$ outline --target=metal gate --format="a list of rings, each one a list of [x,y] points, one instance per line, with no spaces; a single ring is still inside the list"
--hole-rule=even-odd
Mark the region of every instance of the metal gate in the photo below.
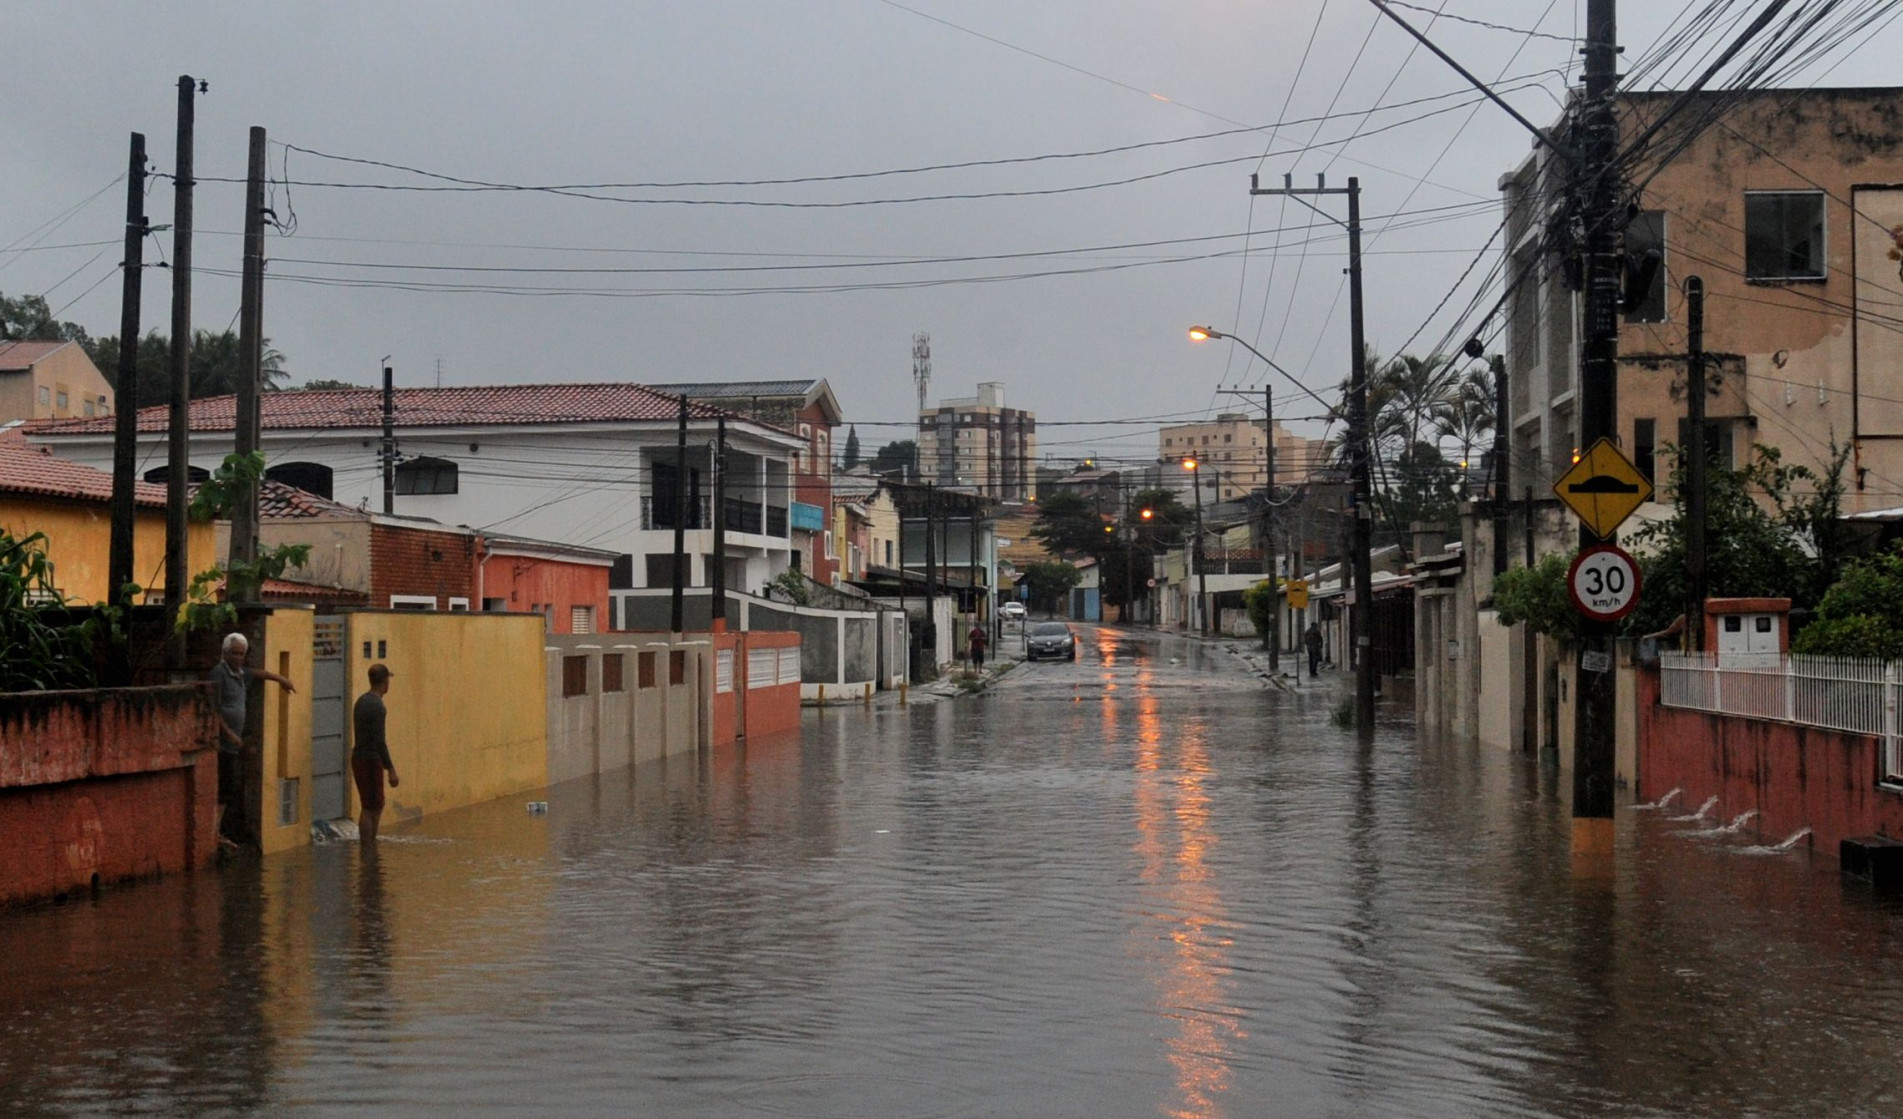
[[[344,619],[320,617],[315,620],[314,661],[312,696],[312,821],[337,819],[346,815],[347,747],[346,741],[347,685],[344,657]]]

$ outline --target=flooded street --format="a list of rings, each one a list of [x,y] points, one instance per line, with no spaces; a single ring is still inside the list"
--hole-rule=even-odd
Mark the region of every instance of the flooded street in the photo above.
[[[1747,853],[1743,837],[1690,835],[1705,824],[1622,807],[1615,880],[1573,878],[1565,791],[1526,759],[1468,745],[1419,743],[1397,722],[1367,749],[1329,722],[1338,684],[1291,696],[1266,688],[1218,647],[1087,629],[1078,662],[1021,666],[977,698],[808,714],[803,735],[550,790],[545,817],[514,799],[390,829],[377,860],[338,844],[0,918],[0,1114],[615,1114],[671,1116],[1143,1116],[1892,1115],[1903,1113],[1903,909],[1842,886],[1830,856]]]

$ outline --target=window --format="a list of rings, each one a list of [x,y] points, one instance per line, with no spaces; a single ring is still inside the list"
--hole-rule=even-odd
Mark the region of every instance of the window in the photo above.
[[[884,565],[889,568],[893,566],[894,562],[894,542],[890,540],[883,541],[884,547]]]
[[[49,406],[51,402],[51,391],[48,386],[42,385],[38,387],[38,403],[42,406]]]
[[[797,684],[801,682],[801,651],[798,646],[780,649],[778,656],[778,681],[780,685]]]
[[[571,633],[578,634],[591,634],[595,632],[594,606],[590,605],[577,605],[571,607]]]
[[[656,654],[650,651],[640,652],[637,656],[637,688],[642,689],[651,689],[656,687]]]
[[[95,404],[90,398],[83,402],[83,414],[88,417],[95,416]]]
[[[1233,433],[1225,433],[1223,437],[1224,443],[1233,443]]]
[[[620,654],[604,654],[602,658],[602,693],[619,693],[624,691],[624,656]]]
[[[1645,278],[1646,288],[1642,298],[1636,299],[1636,308],[1625,316],[1627,323],[1658,323],[1666,321],[1665,218],[1663,211],[1645,211],[1635,216],[1628,225],[1626,235],[1626,253],[1635,270],[1628,275],[1628,284]],[[1642,263],[1651,251],[1659,254],[1658,265],[1650,270],[1649,277],[1642,269]],[[1640,294],[1628,290],[1628,299]]]
[[[485,597],[482,601],[482,612],[506,612],[508,608],[508,599],[501,597]]]
[[[169,478],[169,466],[160,466],[147,471],[142,475],[142,479],[148,483],[165,484]],[[202,467],[188,465],[187,472],[188,483],[195,484],[206,481],[210,476],[209,471]]]
[[[464,597],[452,597],[448,599],[448,610],[451,612],[470,612],[471,599]]]
[[[734,652],[730,649],[717,650],[716,657],[716,672],[715,691],[722,693],[732,692],[733,688],[733,666]]]
[[[1824,196],[1822,192],[1752,192],[1745,195],[1745,271],[1747,279],[1780,280],[1818,280],[1826,277]]]
[[[69,407],[69,394],[64,390],[57,392],[56,401],[56,407],[60,410],[67,410]]]
[[[588,656],[564,656],[563,661],[563,698],[582,696],[587,694]]]
[[[395,493],[402,495],[438,495],[455,494],[459,492],[458,466],[453,461],[430,457],[419,457],[398,464],[395,473]]]
[[[1634,441],[1634,464],[1637,470],[1656,486],[1657,480],[1655,472],[1656,460],[1656,420],[1652,418],[1639,418],[1635,420]]]
[[[297,461],[281,463],[266,470],[264,478],[328,499],[333,498],[333,469],[320,463]],[[401,474],[399,468],[399,492],[404,492],[401,488]]]
[[[686,652],[682,650],[672,650],[669,654],[669,680],[671,685],[685,684],[686,666]]]
[[[749,650],[747,660],[748,675],[747,688],[752,689],[772,687],[778,684],[778,651],[773,649]]]
[[[409,595],[398,595],[392,594],[389,600],[390,608],[394,609],[434,611],[437,607],[437,599],[431,596]]]

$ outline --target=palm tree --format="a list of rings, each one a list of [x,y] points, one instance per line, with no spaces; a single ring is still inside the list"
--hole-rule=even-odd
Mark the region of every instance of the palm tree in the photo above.
[[[1477,365],[1470,368],[1455,387],[1446,409],[1436,423],[1440,439],[1453,441],[1459,448],[1458,461],[1464,476],[1469,469],[1474,449],[1479,446],[1494,432],[1497,421],[1495,413],[1495,381],[1492,369],[1485,365]]]

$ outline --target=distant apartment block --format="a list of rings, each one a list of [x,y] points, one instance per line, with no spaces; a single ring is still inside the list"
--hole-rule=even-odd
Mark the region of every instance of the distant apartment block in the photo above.
[[[1165,426],[1158,431],[1158,460],[1166,466],[1193,455],[1208,474],[1204,492],[1217,494],[1216,500],[1234,500],[1265,486],[1267,479],[1267,453],[1263,423],[1241,413],[1225,413],[1208,422]],[[1277,423],[1274,429],[1276,480],[1278,485],[1294,485],[1306,480],[1310,472],[1323,462],[1323,442],[1294,435]],[[1188,470],[1163,470],[1163,479],[1172,487],[1189,492]]]
[[[999,382],[981,383],[974,397],[941,400],[937,407],[920,412],[917,444],[920,480],[947,487],[962,489],[1000,501],[1018,503],[1036,499],[1036,421],[1034,413],[1005,406],[1005,386]]]

